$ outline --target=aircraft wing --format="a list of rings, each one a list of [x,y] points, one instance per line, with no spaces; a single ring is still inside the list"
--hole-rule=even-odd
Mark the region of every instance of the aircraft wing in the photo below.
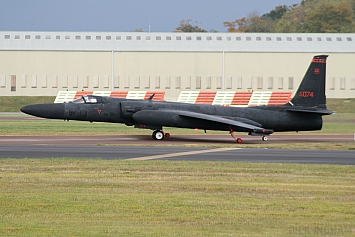
[[[212,122],[233,126],[240,128],[242,130],[248,130],[249,132],[260,133],[265,133],[269,134],[273,133],[273,130],[267,129],[231,119],[218,116],[199,113],[189,111],[175,110],[144,110],[136,112],[133,116],[133,119],[140,123],[149,124],[153,124],[159,121],[173,119],[174,116],[176,116],[195,119]]]
[[[179,116],[193,118],[210,121],[224,124],[228,125],[232,125],[238,127],[244,128],[252,130],[257,129],[262,129],[262,128],[251,125],[241,122],[226,118],[218,116],[212,115],[203,114],[194,112],[186,111],[176,111],[176,112]]]

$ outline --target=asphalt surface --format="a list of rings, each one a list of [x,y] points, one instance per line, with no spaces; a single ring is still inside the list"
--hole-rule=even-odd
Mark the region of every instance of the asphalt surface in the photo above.
[[[0,158],[82,158],[101,159],[162,160],[219,161],[242,162],[271,162],[294,163],[325,164],[342,164],[355,165],[355,151],[338,151],[275,149],[251,149],[241,148],[228,134],[224,135],[199,134],[195,135],[177,135],[173,134],[169,139],[165,139],[161,141],[154,141],[150,135],[118,135],[96,136],[0,136]],[[245,135],[234,134],[243,139],[243,144],[283,144],[304,143],[307,148],[307,143],[326,142],[355,142],[355,135],[307,135],[303,134],[285,135],[273,135],[265,142],[261,141],[260,137],[253,137]],[[40,119],[35,117],[0,116],[0,119]],[[214,145],[229,144],[233,148],[210,148]],[[208,148],[201,147],[208,145]],[[149,146],[153,144],[159,146]]]
[[[33,136],[0,136],[0,158],[69,158],[114,159],[149,160],[178,160],[211,161],[250,162],[270,162],[293,163],[320,164],[338,164],[355,165],[355,151],[341,151],[270,149],[252,149],[240,148],[229,136],[219,135],[203,135],[175,136],[162,141],[153,141],[150,136],[140,136],[129,135],[125,136]],[[310,135],[306,137],[297,135],[275,135],[270,137],[267,143],[318,142],[327,142],[331,141],[344,142],[354,142],[353,136],[349,135],[336,136]],[[199,148],[198,145],[210,144],[233,143],[236,147],[228,148]],[[251,144],[264,143],[256,137],[243,137],[245,144]],[[145,143],[157,143],[162,146],[146,146]],[[190,144],[195,147],[182,147],[181,144]]]
[[[88,136],[0,136],[0,144],[35,145],[101,145],[105,144],[114,145],[151,145],[153,144],[162,146],[177,145],[196,145],[194,146],[212,144],[218,145],[223,144],[234,144],[237,148],[238,145],[232,137],[226,133],[225,135],[211,135],[207,134],[189,135],[172,135],[170,138],[158,141],[152,139],[151,135],[110,135]],[[243,139],[243,144],[278,144],[320,142],[354,142],[354,135],[304,135],[306,134],[298,135],[271,135],[266,142],[261,141],[261,137],[256,137],[239,134],[235,136]]]

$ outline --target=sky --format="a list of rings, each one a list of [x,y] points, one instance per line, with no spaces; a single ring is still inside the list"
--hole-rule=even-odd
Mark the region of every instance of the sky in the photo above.
[[[181,20],[186,20],[191,19],[194,26],[196,21],[199,27],[208,31],[215,30],[219,32],[226,32],[227,28],[223,26],[223,21],[231,21],[245,17],[254,12],[261,15],[269,12],[279,5],[287,5],[300,4],[301,0],[0,0],[0,31],[45,31],[94,32],[130,32],[141,28],[145,32],[151,31],[152,32],[172,32],[177,28]]]

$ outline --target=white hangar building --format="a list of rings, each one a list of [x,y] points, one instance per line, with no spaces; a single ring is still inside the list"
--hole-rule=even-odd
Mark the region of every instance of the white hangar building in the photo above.
[[[164,33],[120,32],[7,32],[1,31],[0,36],[0,96],[55,96],[60,91],[164,91],[166,100],[176,101],[181,91],[290,91],[295,92],[314,55],[323,54],[329,55],[327,62],[327,78],[326,93],[328,98],[355,98],[355,34],[285,34],[263,33]]]

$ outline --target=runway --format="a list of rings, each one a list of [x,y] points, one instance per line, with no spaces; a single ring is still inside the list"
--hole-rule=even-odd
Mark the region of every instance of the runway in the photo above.
[[[213,144],[217,145],[226,144],[232,144],[238,147],[238,145],[233,138],[227,134],[221,135],[197,134],[199,135],[172,135],[170,138],[158,141],[152,139],[151,135],[109,135],[87,136],[0,136],[0,144],[35,145],[157,145],[161,146],[178,145],[202,145]],[[238,135],[237,136],[243,139],[243,144],[274,144],[297,143],[306,143],[313,142],[311,143],[324,142],[354,142],[354,135],[311,135],[307,134],[297,135],[271,135],[267,142],[261,141],[261,137],[256,137],[245,135]]]
[[[147,135],[136,136],[127,135],[123,136],[15,136],[0,136],[0,158],[78,158],[136,160],[182,160],[205,161],[253,162],[270,162],[293,163],[320,164],[338,164],[355,165],[355,151],[334,151],[312,150],[262,149],[241,148],[229,136],[221,135],[191,135],[175,136],[162,141],[153,141],[151,137]],[[344,142],[352,142],[354,138],[350,135],[334,135],[330,136],[318,135],[302,136],[284,135],[276,135],[271,137],[267,143],[316,142],[327,142],[331,141]],[[236,145],[229,148],[203,148],[200,146],[213,143],[218,144],[224,143]],[[264,143],[254,137],[243,137],[245,144],[257,144]],[[193,147],[178,146],[182,144],[191,144]],[[151,143],[159,144],[161,146],[146,146]]]

